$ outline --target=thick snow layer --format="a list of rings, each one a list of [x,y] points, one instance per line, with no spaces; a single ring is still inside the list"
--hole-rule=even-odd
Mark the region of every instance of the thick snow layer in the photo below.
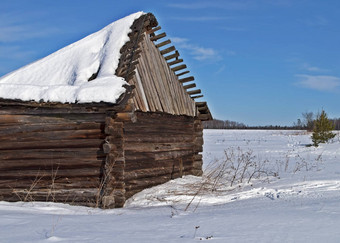
[[[121,87],[126,83],[124,79],[114,75],[119,61],[121,47],[129,40],[128,35],[131,26],[134,20],[141,16],[143,12],[137,12],[110,24],[101,30],[82,39],[46,57],[6,75],[0,78],[0,97],[7,99],[19,99],[25,101],[43,101],[68,103],[105,102],[115,103],[121,94],[125,92],[125,88]],[[89,82],[88,80],[93,74],[99,72],[97,78]]]
[[[253,131],[231,130],[204,130],[205,143],[203,156],[206,173],[211,162],[223,162],[224,151],[239,147],[244,151],[251,149],[257,160],[268,160],[270,165],[277,170],[279,176],[271,178],[269,182],[254,180],[251,185],[236,185],[232,188],[221,184],[216,191],[203,190],[198,191],[202,182],[202,177],[188,176],[142,191],[129,200],[123,209],[105,210],[65,205],[66,204],[39,202],[17,203],[0,202],[0,242],[147,242],[196,242],[202,240],[209,240],[219,242],[340,242],[340,139],[339,135],[329,144],[322,144],[317,148],[304,146],[311,142],[310,135],[302,131]],[[190,206],[185,210],[190,201]]]

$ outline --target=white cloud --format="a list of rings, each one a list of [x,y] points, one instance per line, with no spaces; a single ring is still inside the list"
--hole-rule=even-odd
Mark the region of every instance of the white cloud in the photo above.
[[[220,58],[217,52],[217,51],[212,48],[207,48],[199,46],[195,44],[189,43],[189,40],[184,38],[175,37],[171,37],[172,42],[176,44],[180,49],[184,49],[189,50],[190,55],[192,55],[195,60],[200,60],[198,61],[207,60],[211,60]]]
[[[314,66],[311,65],[307,63],[303,63],[301,67],[304,70],[314,72],[328,72],[329,70]]]
[[[340,79],[339,77],[331,76],[315,75],[317,76],[310,75],[306,75],[303,74],[299,75],[295,75],[301,80],[295,84],[303,87],[320,91],[336,91],[340,86]]]
[[[177,37],[171,37],[171,41],[178,44],[187,42],[188,40],[189,39]]]

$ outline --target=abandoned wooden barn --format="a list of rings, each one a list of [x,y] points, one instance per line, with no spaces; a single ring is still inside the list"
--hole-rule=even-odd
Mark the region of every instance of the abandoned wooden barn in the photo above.
[[[115,22],[108,27],[45,58],[0,78],[0,200],[13,201],[51,201],[106,208],[122,207],[126,199],[143,189],[163,183],[183,175],[202,175],[202,148],[203,142],[201,121],[212,119],[206,102],[195,102],[195,99],[203,97],[200,90],[195,90],[194,78],[187,75],[186,67],[174,46],[169,46],[171,40],[164,40],[166,33],[159,33],[160,28],[154,15],[139,12]],[[121,82],[116,100],[111,99],[110,91],[105,85],[111,85],[110,74]],[[110,63],[111,54],[118,52],[117,64]],[[116,41],[118,35],[112,36],[115,31],[125,36]],[[88,65],[83,64],[86,57],[90,60]],[[81,62],[77,63],[76,55],[80,55]],[[88,43],[94,43],[99,46],[87,46]],[[64,83],[59,83],[69,74]],[[51,86],[47,83],[56,80]],[[75,96],[74,100],[66,96]]]

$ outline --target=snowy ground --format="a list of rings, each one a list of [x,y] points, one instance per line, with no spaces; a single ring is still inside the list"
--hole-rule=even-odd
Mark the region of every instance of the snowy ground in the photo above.
[[[340,139],[338,134],[331,144],[324,144],[317,148],[304,146],[310,143],[310,135],[300,131],[255,131],[233,130],[205,130],[204,161],[205,175],[209,174],[213,168],[225,161],[224,150],[230,155],[233,151],[236,157],[247,153],[251,155],[251,161],[258,163],[268,174],[247,183],[235,183],[231,188],[229,178],[219,177],[203,178],[188,176],[144,191],[136,195],[128,201],[123,209],[105,210],[71,206],[63,204],[34,202],[26,203],[16,203],[0,202],[0,242],[193,242],[203,240],[223,242],[340,242]]]

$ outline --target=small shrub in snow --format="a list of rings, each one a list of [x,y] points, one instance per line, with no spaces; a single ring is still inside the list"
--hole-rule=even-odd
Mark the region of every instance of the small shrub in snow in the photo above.
[[[334,126],[331,121],[327,118],[327,115],[325,111],[323,109],[321,113],[321,114],[318,115],[316,120],[314,122],[314,127],[312,137],[313,144],[316,148],[321,143],[325,143],[329,141],[331,139],[335,137],[335,134],[330,131],[334,130]]]

